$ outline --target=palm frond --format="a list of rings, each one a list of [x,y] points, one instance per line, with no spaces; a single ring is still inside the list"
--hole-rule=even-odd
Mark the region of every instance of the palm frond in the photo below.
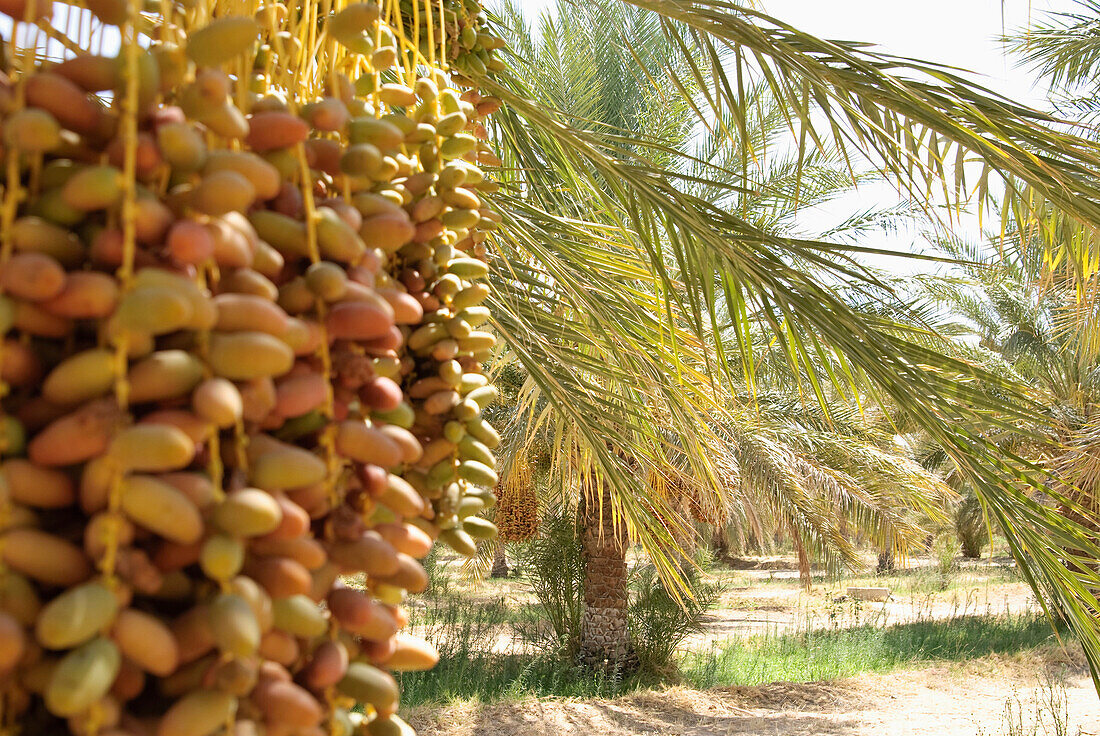
[[[1024,63],[1040,76],[1048,79],[1052,87],[1068,88],[1080,84],[1094,84],[1100,69],[1100,3],[1095,0],[1075,0],[1080,12],[1046,13],[1042,20],[1031,24],[1028,28],[1004,39],[1008,49],[1021,56]]]

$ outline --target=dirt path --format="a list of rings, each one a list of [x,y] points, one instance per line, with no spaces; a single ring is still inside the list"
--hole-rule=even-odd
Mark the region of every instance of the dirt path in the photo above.
[[[883,674],[871,674],[829,683],[783,684],[698,691],[680,688],[641,693],[609,701],[547,700],[492,705],[460,704],[435,712],[421,710],[409,717],[421,736],[730,736],[738,735],[783,736],[1002,736],[1009,733],[1005,719],[1006,704],[1022,713],[1028,735],[1038,707],[1044,724],[1035,733],[1053,736],[1060,734],[1100,735],[1100,700],[1077,660],[1051,648],[1042,655],[989,657],[959,665],[938,665]],[[1052,713],[1067,713],[1070,728],[1058,732],[1052,725]],[[1043,687],[1053,676],[1061,684]]]

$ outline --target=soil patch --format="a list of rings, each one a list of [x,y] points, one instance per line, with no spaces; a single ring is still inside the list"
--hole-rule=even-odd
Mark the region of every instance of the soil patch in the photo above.
[[[1044,724],[1037,733],[1052,733],[1051,715],[1057,711],[1069,717],[1069,734],[1100,735],[1100,702],[1078,654],[1053,647],[1010,657],[988,657],[957,665],[940,664],[879,674],[869,674],[833,682],[737,687],[700,691],[677,687],[639,693],[611,700],[529,700],[489,705],[462,702],[442,709],[417,709],[409,718],[422,736],[721,736],[748,734],[783,736],[880,736],[885,733],[918,736],[995,736],[1006,733],[1005,707],[1023,715],[1025,724],[1035,723],[1037,714]]]

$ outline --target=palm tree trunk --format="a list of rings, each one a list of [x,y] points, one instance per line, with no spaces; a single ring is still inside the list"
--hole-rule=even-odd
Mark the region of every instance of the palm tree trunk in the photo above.
[[[492,568],[490,574],[490,578],[507,578],[509,571],[505,552],[505,548],[503,544],[498,544],[494,554]]]
[[[732,559],[731,547],[725,530],[720,526],[716,525],[713,530],[711,540],[711,547],[714,555],[717,560],[723,562],[727,562]]]
[[[625,529],[613,521],[609,490],[605,485],[600,498],[592,498],[589,493],[583,493],[578,510],[580,519],[585,559],[584,593],[585,609],[583,614],[578,658],[581,664],[594,669],[614,672],[621,671],[626,664],[631,650],[627,615],[628,599],[626,554],[627,544]]]
[[[879,551],[876,569],[877,573],[891,572],[895,570],[895,563],[894,554],[892,549]]]

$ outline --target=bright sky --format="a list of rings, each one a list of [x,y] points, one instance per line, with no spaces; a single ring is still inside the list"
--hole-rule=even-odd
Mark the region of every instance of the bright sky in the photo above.
[[[1010,32],[1027,27],[1029,18],[1039,17],[1050,11],[1073,11],[1075,3],[1071,0],[924,0],[920,3],[895,0],[764,0],[765,10],[779,19],[819,36],[876,43],[890,53],[963,67],[987,76],[988,85],[1019,100],[1027,99],[1042,100],[1031,89],[1029,74],[1006,60],[996,39],[1004,30]],[[543,0],[530,0],[538,5]]]
[[[925,0],[918,2],[898,0],[759,0],[763,10],[780,20],[813,34],[836,39],[872,42],[891,53],[964,67],[988,76],[992,86],[1007,93],[1032,97],[1025,71],[1014,69],[1005,60],[995,39],[1004,29],[1010,31],[1026,26],[1029,18],[1051,11],[1070,11],[1077,4],[1072,0]],[[517,0],[532,16],[557,4],[557,0]]]
[[[1033,88],[1031,75],[1004,56],[997,38],[1004,32],[1013,32],[1027,26],[1029,21],[1051,11],[1073,11],[1077,4],[1072,0],[923,0],[919,3],[899,0],[761,0],[762,9],[778,19],[807,32],[828,38],[876,43],[885,52],[961,67],[978,73],[983,84],[1015,100],[1037,106],[1044,106],[1043,89]],[[879,202],[886,204],[897,198],[884,186],[872,186],[837,201],[820,212],[807,213],[802,222],[809,232],[825,230],[849,214]],[[863,244],[891,250],[921,249],[923,240],[916,231],[870,236]],[[556,4],[556,0],[520,0],[524,9],[534,15]],[[891,260],[880,265],[902,272],[917,269],[917,264]],[[978,236],[976,220],[968,236]]]
[[[873,42],[889,53],[957,66],[979,73],[981,83],[1015,100],[1039,107],[1045,107],[1044,89],[1033,85],[1033,75],[1004,54],[998,36],[1025,28],[1030,21],[1052,11],[1074,11],[1076,3],[1071,0],[925,0],[921,3],[874,0],[765,0],[764,9],[777,18],[821,37]],[[888,203],[897,199],[885,185],[876,185],[842,198],[815,213],[807,213],[802,222],[813,231],[841,220],[848,212],[857,211],[877,201]],[[865,245],[890,250],[925,250],[927,244],[916,229],[870,235],[862,241]],[[912,261],[875,258],[873,263],[894,272],[911,272],[928,267]],[[976,216],[957,228],[958,235],[977,240],[980,235]]]
[[[1073,11],[1076,3],[1071,0],[925,0],[921,3],[874,0],[765,0],[764,9],[777,18],[821,37],[877,43],[887,53],[957,66],[978,73],[980,82],[1014,100],[1044,108],[1044,90],[1032,84],[1035,77],[1004,54],[998,36],[1028,27],[1029,21],[1052,11]],[[810,233],[842,220],[848,213],[881,203],[897,201],[888,185],[871,185],[802,217]],[[887,250],[927,250],[927,243],[916,228],[890,233],[867,234],[860,244]],[[928,268],[926,264],[906,260],[873,258],[871,262],[892,272],[907,273]],[[980,235],[976,217],[971,217],[955,230],[963,238],[978,240]]]

